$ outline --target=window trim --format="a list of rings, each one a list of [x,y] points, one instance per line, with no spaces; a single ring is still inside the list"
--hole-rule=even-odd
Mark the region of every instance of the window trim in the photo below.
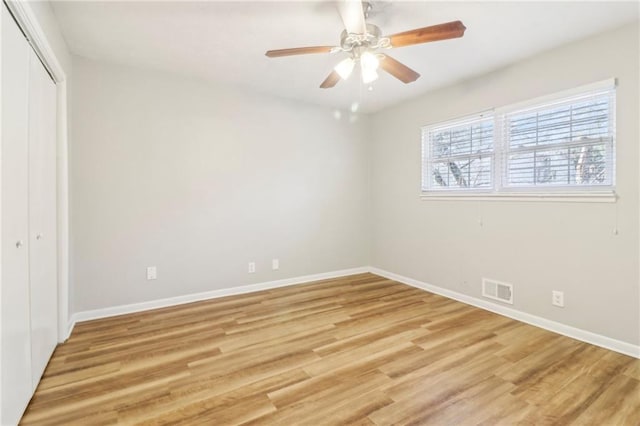
[[[510,112],[524,110],[528,108],[534,109],[542,104],[552,104],[556,101],[560,104],[563,100],[583,94],[587,97],[594,92],[611,90],[617,88],[617,79],[611,78],[604,80],[496,108],[473,114],[469,114],[456,119],[452,119],[427,125],[421,127],[421,171],[420,196],[421,200],[446,201],[506,201],[582,202],[605,203],[615,203],[618,198],[616,190],[616,104],[611,105],[611,116],[614,123],[613,136],[614,140],[611,149],[612,162],[611,166],[613,174],[610,185],[592,185],[580,187],[567,185],[563,186],[543,187],[509,187],[502,184],[503,172],[502,168],[504,151],[502,134],[494,125],[494,138],[492,188],[464,189],[427,189],[423,187],[425,175],[429,169],[425,162],[425,143],[424,136],[425,132],[449,125],[492,116],[495,124],[501,126],[504,115]]]
[[[499,192],[466,191],[463,193],[454,193],[450,191],[446,193],[422,192],[420,196],[421,200],[438,201],[502,201],[541,202],[556,202],[573,203],[577,202],[590,203],[613,203],[617,202],[618,196],[614,190],[600,191],[573,193],[563,191],[558,193],[548,192]]]

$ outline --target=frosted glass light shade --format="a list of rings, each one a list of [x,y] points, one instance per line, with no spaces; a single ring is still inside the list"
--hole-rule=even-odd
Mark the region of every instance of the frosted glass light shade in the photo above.
[[[378,79],[378,74],[375,69],[367,69],[363,67],[362,70],[362,80],[364,84],[368,84]]]
[[[379,61],[376,55],[369,52],[364,52],[360,57],[360,61],[362,76],[362,80],[364,84],[368,84],[374,81],[378,78],[377,70],[379,66]]]
[[[372,53],[368,52],[364,52],[360,57],[361,66],[364,73],[365,69],[367,72],[372,71],[376,71],[379,66],[379,61],[376,55]]]
[[[343,80],[346,80],[351,74],[355,65],[355,61],[351,58],[346,58],[337,64],[334,69]]]

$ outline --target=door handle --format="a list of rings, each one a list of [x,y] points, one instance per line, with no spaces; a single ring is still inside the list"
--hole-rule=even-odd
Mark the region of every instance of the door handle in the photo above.
[[[16,245],[16,249],[17,247],[18,249],[22,247],[23,246],[23,242],[20,240],[18,241],[17,241],[15,245]]]
[[[36,240],[41,240],[43,237],[43,235],[41,234],[37,234],[36,236]]]

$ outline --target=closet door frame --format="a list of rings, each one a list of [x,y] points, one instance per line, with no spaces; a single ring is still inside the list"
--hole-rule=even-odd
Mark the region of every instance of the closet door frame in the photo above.
[[[57,339],[60,344],[69,337],[75,323],[69,315],[69,236],[68,191],[68,150],[67,105],[68,93],[67,76],[28,2],[11,0],[4,0],[21,29],[27,37],[32,47],[56,84],[56,101],[57,105],[56,132],[56,141],[57,215],[57,271],[58,293],[58,328]]]

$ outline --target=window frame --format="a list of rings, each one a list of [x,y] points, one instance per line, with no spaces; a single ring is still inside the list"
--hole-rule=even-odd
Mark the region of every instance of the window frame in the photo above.
[[[435,123],[421,127],[421,198],[425,200],[485,200],[546,201],[575,202],[616,202],[618,197],[615,190],[616,180],[616,98],[617,80],[613,78],[551,94],[450,120]],[[509,186],[507,182],[506,157],[510,151],[503,139],[503,125],[507,114],[528,109],[535,109],[547,106],[551,108],[554,103],[560,104],[565,101],[582,96],[589,97],[601,92],[611,91],[611,101],[609,107],[609,116],[612,124],[611,141],[606,148],[610,161],[607,165],[610,169],[611,177],[609,184],[579,186],[575,185],[523,186]],[[493,143],[492,162],[493,171],[491,188],[479,188],[433,189],[429,186],[425,186],[425,177],[430,176],[432,162],[428,158],[431,148],[429,138],[424,135],[435,129],[493,116]]]

